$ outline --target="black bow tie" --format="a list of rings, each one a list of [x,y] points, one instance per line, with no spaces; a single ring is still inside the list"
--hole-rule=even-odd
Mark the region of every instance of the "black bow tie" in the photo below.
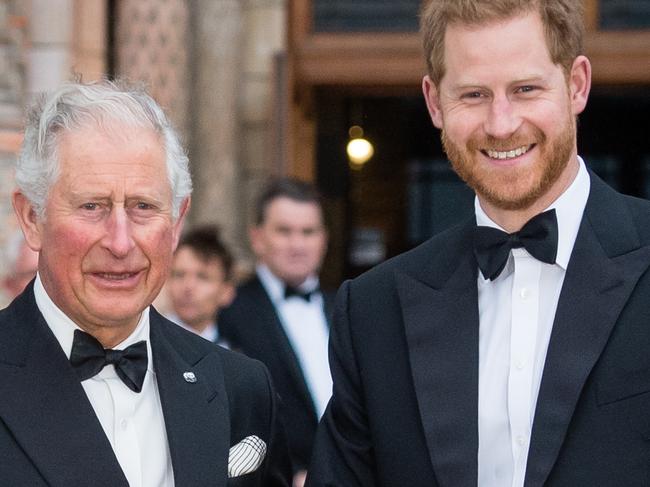
[[[318,287],[308,292],[304,292],[292,286],[287,285],[285,288],[284,298],[287,299],[294,296],[301,298],[310,303],[311,298],[314,294],[318,292]]]
[[[113,364],[117,374],[127,387],[137,393],[141,391],[147,369],[148,359],[146,341],[140,341],[122,350],[104,349],[100,342],[91,335],[80,330],[75,330],[72,349],[70,357],[70,363],[77,373],[81,381],[91,378],[98,374],[106,365]]]
[[[499,276],[506,264],[511,249],[524,247],[532,256],[543,262],[551,264],[555,263],[557,251],[558,233],[556,213],[553,209],[537,215],[530,220],[517,232],[509,234],[495,228],[484,226],[476,226],[474,237],[474,251],[480,270],[486,279],[494,280]]]

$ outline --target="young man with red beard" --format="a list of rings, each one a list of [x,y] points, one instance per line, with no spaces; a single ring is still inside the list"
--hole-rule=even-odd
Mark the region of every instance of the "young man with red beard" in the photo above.
[[[642,486],[650,482],[650,424],[647,419],[650,408],[650,275],[650,203],[618,194],[591,173],[576,151],[576,117],[584,110],[590,90],[591,66],[582,52],[582,1],[572,0],[433,0],[424,7],[421,24],[428,70],[422,84],[426,103],[454,170],[476,191],[475,216],[407,253],[346,284],[340,289],[331,336],[330,360],[334,385],[333,396],[320,426],[307,485],[495,487],[590,486]]]

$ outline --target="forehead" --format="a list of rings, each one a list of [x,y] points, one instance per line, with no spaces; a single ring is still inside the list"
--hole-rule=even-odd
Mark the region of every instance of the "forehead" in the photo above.
[[[188,245],[181,245],[174,254],[173,265],[176,266],[188,266],[199,267],[202,269],[206,267],[223,269],[223,263],[220,257],[216,255],[212,255],[207,258]]]
[[[161,137],[152,130],[138,127],[114,126],[107,128],[100,128],[96,126],[89,126],[83,128],[67,131],[59,135],[58,154],[60,169],[60,179],[75,184],[74,190],[89,190],[95,184],[136,181],[145,188],[155,185],[169,185],[167,175],[164,146]]]
[[[494,21],[479,25],[471,25],[456,23],[449,25],[445,33],[445,49],[444,54],[446,73],[452,76],[470,76],[475,73],[480,74],[485,71],[504,73],[508,70],[520,72],[531,71],[530,75],[535,75],[534,71],[545,69],[553,65],[544,33],[543,25],[539,13],[532,11],[503,20]]]
[[[267,206],[265,213],[265,221],[272,224],[297,225],[301,225],[318,226],[322,225],[322,212],[320,206],[314,202],[307,202],[295,200],[287,197],[282,196],[272,200]]]

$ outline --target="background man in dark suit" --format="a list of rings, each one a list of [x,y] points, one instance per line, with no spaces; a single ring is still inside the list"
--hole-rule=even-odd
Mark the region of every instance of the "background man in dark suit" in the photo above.
[[[334,383],[333,396],[318,431],[308,486],[540,487],[544,486],[611,487],[649,485],[650,336],[650,203],[617,194],[589,171],[577,154],[576,117],[586,107],[592,70],[582,51],[582,5],[580,0],[434,0],[424,7],[421,23],[429,74],[423,80],[424,95],[434,125],[442,130],[443,145],[455,170],[476,192],[475,216],[407,253],[341,286],[332,329],[330,359]]]
[[[169,319],[206,339],[224,346],[229,346],[220,334],[217,323],[219,311],[231,303],[235,294],[233,280],[233,259],[232,255],[220,238],[218,227],[209,225],[194,228],[182,237],[173,257],[170,274],[166,287],[172,311]]]
[[[327,316],[329,296],[319,290],[318,272],[326,250],[326,233],[319,196],[311,185],[294,179],[281,179],[271,183],[262,194],[257,204],[256,225],[250,233],[252,247],[258,260],[255,276],[237,289],[237,296],[231,307],[222,312],[219,322],[223,336],[237,349],[264,362],[268,366],[281,398],[281,418],[284,422],[296,474],[293,484],[301,486],[304,481],[304,471],[308,463],[317,422],[324,410],[331,393],[331,384],[327,356],[328,325]]]
[[[0,486],[132,486],[152,487],[226,485],[250,486],[287,485],[290,472],[274,422],[274,397],[266,370],[261,364],[210,344],[161,317],[150,305],[165,280],[190,201],[191,184],[186,157],[164,113],[143,90],[103,81],[95,84],[70,83],[39,99],[28,115],[24,142],[16,170],[17,189],[13,196],[14,207],[29,246],[39,252],[38,275],[23,293],[0,316]]]

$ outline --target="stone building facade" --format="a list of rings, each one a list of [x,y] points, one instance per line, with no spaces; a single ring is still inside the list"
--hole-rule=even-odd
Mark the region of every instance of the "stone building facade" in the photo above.
[[[0,232],[0,249],[14,225],[10,200],[13,183],[12,165],[20,143],[23,108],[35,93],[49,89],[74,76],[87,80],[111,74],[145,82],[153,95],[167,111],[182,135],[189,153],[195,188],[188,224],[215,223],[221,227],[225,239],[233,248],[245,267],[250,265],[246,232],[252,213],[252,202],[265,181],[279,171],[269,158],[275,147],[273,124],[276,60],[286,49],[286,0],[0,0],[0,223],[6,231]]]

